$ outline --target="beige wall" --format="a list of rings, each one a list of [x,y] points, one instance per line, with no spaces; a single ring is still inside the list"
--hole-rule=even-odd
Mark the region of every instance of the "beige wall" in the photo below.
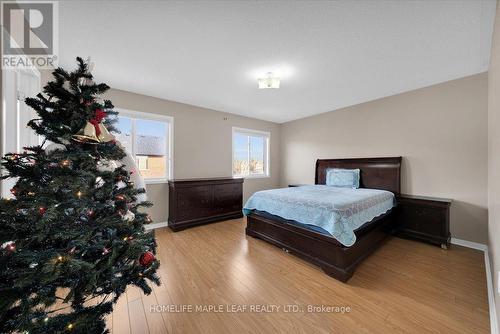
[[[278,187],[280,178],[280,124],[258,120],[180,103],[115,89],[111,89],[105,97],[113,102],[116,108],[166,115],[174,117],[174,178],[186,178],[232,176],[232,126],[271,132],[270,133],[270,177],[254,179],[245,179],[243,190],[244,202],[253,193],[260,190]],[[149,210],[154,223],[166,222],[168,218],[168,184],[152,184],[147,186],[148,200],[152,201],[154,205]],[[42,86],[52,79],[51,71],[41,71],[41,78]]]
[[[282,124],[271,123],[119,90],[111,90],[107,96],[118,108],[162,114],[174,117],[174,178],[210,177],[231,175],[231,128],[235,126],[267,131],[271,131],[271,177],[262,179],[246,179],[244,186],[244,199],[258,190],[282,186],[292,183],[314,183],[314,161],[319,158],[384,156],[400,155],[404,156],[402,187],[403,193],[453,198],[451,230],[453,237],[483,243],[487,243],[487,94],[488,76],[484,73],[307,118]],[[164,222],[168,217],[168,188],[166,184],[147,185],[148,196],[155,204],[151,211],[154,222]],[[48,79],[47,73],[43,73],[42,82]]]
[[[174,178],[185,178],[231,176],[232,172],[232,127],[234,126],[271,132],[270,147],[270,155],[271,177],[258,179],[246,179],[244,183],[244,201],[255,191],[279,186],[280,160],[280,125],[198,107],[113,89],[105,97],[110,99],[117,108],[167,115],[174,117]],[[163,222],[168,220],[168,184],[156,184],[147,186],[148,197],[155,204],[151,209],[152,218],[156,222]]]
[[[489,219],[489,250],[492,262],[493,274],[494,277],[493,282],[494,286],[497,315],[500,316],[500,297],[497,292],[498,290],[498,273],[500,269],[500,7],[497,3],[497,9],[489,73],[488,77],[489,81],[488,88],[488,197]]]
[[[402,193],[444,197],[455,199],[451,211],[451,232],[453,237],[485,243],[487,236],[487,74],[476,75],[334,111],[282,124],[281,133],[281,184],[296,183],[314,183],[315,159],[322,158],[396,156],[403,156],[402,183]]]

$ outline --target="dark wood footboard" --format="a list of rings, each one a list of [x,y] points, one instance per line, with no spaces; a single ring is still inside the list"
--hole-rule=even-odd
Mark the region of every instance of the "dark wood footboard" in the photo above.
[[[327,274],[343,282],[347,282],[354,272],[357,265],[380,245],[393,230],[393,215],[392,210],[378,217],[357,232],[357,241],[350,247],[345,247],[332,237],[315,232],[301,227],[285,223],[278,217],[269,215],[261,215],[255,211],[247,217],[246,234],[264,240],[300,257],[320,267]]]

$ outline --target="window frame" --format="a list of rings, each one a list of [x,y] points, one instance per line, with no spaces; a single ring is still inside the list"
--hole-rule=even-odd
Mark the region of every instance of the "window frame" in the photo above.
[[[270,163],[270,151],[271,133],[267,131],[257,130],[245,128],[237,127],[232,127],[232,149],[231,172],[233,177],[239,177],[248,179],[271,178]],[[264,158],[263,165],[264,173],[260,174],[254,174],[242,175],[234,174],[233,169],[234,162],[235,156],[235,142],[234,138],[236,133],[249,136],[253,136],[252,135],[264,138],[265,146],[264,144],[263,160]],[[250,153],[250,148],[248,148],[248,156]]]
[[[148,163],[147,156],[141,155],[136,155],[137,162],[136,160],[136,162],[138,167],[140,171],[149,169],[148,168]],[[145,165],[145,168],[141,168],[141,162],[139,161],[143,161]],[[145,158],[147,159],[142,159]]]
[[[113,109],[119,113],[116,117],[125,117],[133,120],[131,124],[132,151],[131,153],[135,161],[136,155],[136,137],[135,120],[139,119],[148,121],[157,121],[167,123],[167,133],[166,137],[168,141],[168,145],[166,157],[166,164],[168,169],[168,173],[165,177],[159,178],[144,178],[145,184],[159,184],[166,183],[174,177],[174,148],[173,144],[174,134],[174,118],[171,116],[164,115],[146,112],[138,111],[116,107]]]

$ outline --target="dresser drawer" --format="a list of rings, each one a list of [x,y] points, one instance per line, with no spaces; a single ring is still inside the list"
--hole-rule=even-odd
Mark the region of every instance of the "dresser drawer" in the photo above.
[[[213,202],[214,190],[212,186],[206,185],[201,186],[196,186],[190,187],[176,193],[177,199],[177,205],[178,219],[183,220],[193,219],[203,217],[209,214],[213,206]]]
[[[216,210],[220,213],[237,211],[242,209],[242,184],[229,184],[227,185],[214,185],[214,200],[216,204]]]

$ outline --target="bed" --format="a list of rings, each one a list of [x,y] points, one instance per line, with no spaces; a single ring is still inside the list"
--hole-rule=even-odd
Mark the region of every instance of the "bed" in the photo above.
[[[256,208],[260,206],[250,206],[250,210],[246,210],[247,220],[246,234],[264,240],[319,266],[325,273],[343,282],[347,282],[354,272],[357,265],[380,245],[392,231],[394,226],[394,210],[390,208],[383,213],[375,215],[369,222],[357,222],[354,231],[345,238],[340,238],[336,233],[337,240],[331,233],[330,225],[326,225],[320,228],[306,224],[307,218],[294,220],[286,218],[294,217],[278,210],[268,210],[281,213],[282,217]],[[320,159],[316,161],[315,185],[325,185],[327,170],[331,168],[353,169],[360,168],[360,193],[369,193],[373,188],[373,193],[391,192],[395,198],[400,194],[401,157],[389,157],[385,158],[329,159]],[[313,191],[313,187],[297,190],[276,190],[275,194],[284,196],[294,191],[301,194],[307,200],[307,193]],[[316,188],[322,190],[325,186]],[[326,197],[321,193],[320,197]]]

